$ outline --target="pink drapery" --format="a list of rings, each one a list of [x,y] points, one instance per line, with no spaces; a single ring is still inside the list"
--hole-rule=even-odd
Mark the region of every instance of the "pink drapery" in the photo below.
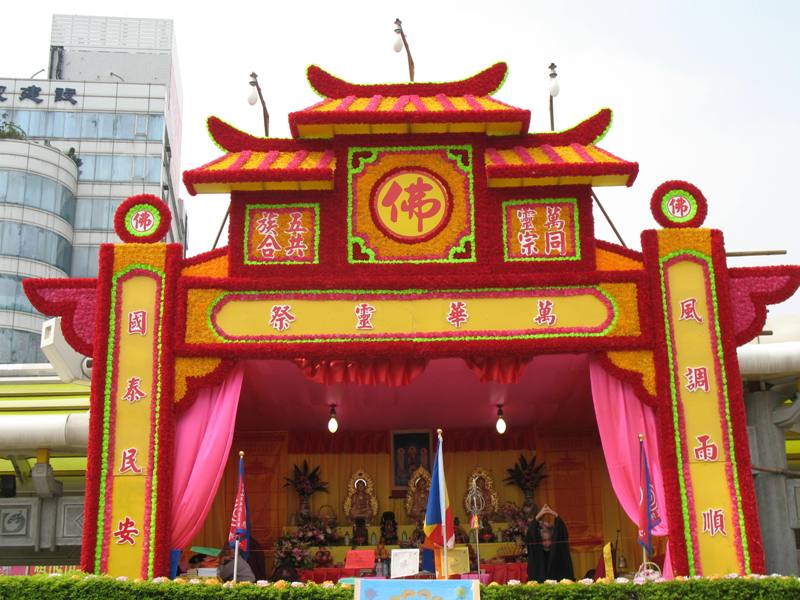
[[[219,386],[201,390],[193,404],[178,418],[175,433],[175,450],[172,499],[171,549],[181,549],[188,545],[202,526],[214,500],[230,452],[244,371],[238,364]]]
[[[596,417],[610,479],[617,498],[628,516],[634,523],[638,523],[640,490],[639,457],[639,433],[644,434],[646,452],[651,476],[655,489],[661,523],[653,529],[653,535],[666,536],[669,530],[668,526],[662,475],[659,456],[655,414],[652,407],[643,403],[636,395],[630,385],[609,374],[600,364],[590,361],[590,377]],[[668,548],[663,570],[665,578],[673,576]]]
[[[295,362],[307,378],[318,383],[329,385],[336,384],[386,385],[394,387],[406,385],[423,372],[427,364],[427,359],[417,358],[393,357],[395,358],[375,358],[370,360],[354,361],[336,359],[330,360],[313,361],[308,359],[296,359]]]

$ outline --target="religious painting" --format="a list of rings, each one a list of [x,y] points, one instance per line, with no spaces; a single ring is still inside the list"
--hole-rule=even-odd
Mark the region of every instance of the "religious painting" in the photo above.
[[[430,473],[433,460],[431,449],[431,432],[427,430],[415,430],[413,431],[395,431],[391,433],[391,454],[392,462],[391,471],[392,497],[404,497],[412,473],[421,466]]]

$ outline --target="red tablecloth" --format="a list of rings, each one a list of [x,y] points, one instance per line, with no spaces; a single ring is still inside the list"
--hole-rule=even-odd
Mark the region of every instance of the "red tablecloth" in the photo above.
[[[489,582],[496,582],[500,584],[505,584],[510,580],[517,580],[523,583],[528,582],[527,567],[527,563],[516,562],[518,563],[499,563],[501,564],[487,563],[481,564],[481,570],[489,575]]]
[[[496,582],[500,584],[505,584],[510,580],[517,580],[524,583],[528,580],[526,563],[485,563],[481,565],[481,570],[489,576],[487,583]],[[301,581],[312,581],[316,583],[327,581],[337,582],[340,578],[357,576],[359,569],[352,569],[332,567],[330,568],[319,568],[302,570],[298,573]]]
[[[298,574],[301,582],[312,581],[316,583],[321,583],[328,581],[337,582],[340,578],[357,576],[360,569],[353,569],[334,567],[328,568],[320,568],[299,570]]]

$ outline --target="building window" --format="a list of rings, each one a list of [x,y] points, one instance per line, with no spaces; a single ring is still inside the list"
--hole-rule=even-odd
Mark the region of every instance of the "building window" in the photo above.
[[[71,277],[85,277],[92,278],[97,276],[98,272],[99,246],[75,246],[73,250]]]
[[[161,183],[161,158],[157,156],[149,156],[145,157],[119,154],[107,155],[81,154],[82,163],[79,176],[80,181],[116,182],[115,183],[136,181],[140,183],[143,178],[147,183]]]
[[[40,314],[33,307],[24,292],[22,286],[22,280],[26,277],[5,273],[0,273],[0,310],[18,311],[35,314]]]
[[[40,348],[41,334],[2,327],[0,330],[0,363],[5,364],[20,364],[43,363],[48,362]]]
[[[67,273],[70,269],[72,248],[69,242],[60,235],[52,231],[31,224],[6,221],[0,221],[0,254],[13,257],[27,258],[47,263]]]
[[[102,112],[31,110],[12,110],[7,113],[8,119],[16,124],[30,137],[39,137],[96,140],[94,139],[163,141],[164,115]]]

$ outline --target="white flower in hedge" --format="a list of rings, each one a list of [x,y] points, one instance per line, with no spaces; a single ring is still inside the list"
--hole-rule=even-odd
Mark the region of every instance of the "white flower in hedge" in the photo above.
[[[227,588],[233,588],[235,584],[234,585],[233,581],[227,581],[222,584],[222,587]]]
[[[739,577],[739,574],[737,573],[730,573],[724,576],[727,579],[735,579]]]
[[[585,578],[580,580],[577,582],[585,585],[590,585],[594,583],[594,580],[590,578]]]
[[[57,572],[53,572],[48,574],[48,577],[60,577],[61,575],[62,574]]]
[[[270,586],[270,582],[266,580],[258,580],[256,583],[257,586],[262,587],[266,587]]]
[[[558,583],[558,581],[553,579],[546,579],[543,584],[547,584],[554,585]]]
[[[652,580],[655,583],[663,583],[668,581],[669,580],[663,577],[664,576],[660,576]]]
[[[299,581],[295,581],[291,583],[291,587],[305,587],[305,585],[303,582]]]
[[[511,579],[507,581],[507,585],[512,586],[520,585],[521,584],[521,580]]]
[[[335,586],[336,585],[332,582],[330,581],[326,581],[321,584],[321,587],[328,589],[334,588]]]
[[[162,577],[157,577],[152,580],[152,583],[161,584],[169,581],[169,577],[160,576]]]
[[[119,576],[115,578],[118,581],[127,581],[130,579],[126,576]]]
[[[201,580],[196,578],[193,578],[189,580],[190,585],[191,584],[200,584],[201,582]]]
[[[615,578],[615,583],[626,584],[626,583],[630,583],[630,580],[628,578],[620,576],[620,577]]]

